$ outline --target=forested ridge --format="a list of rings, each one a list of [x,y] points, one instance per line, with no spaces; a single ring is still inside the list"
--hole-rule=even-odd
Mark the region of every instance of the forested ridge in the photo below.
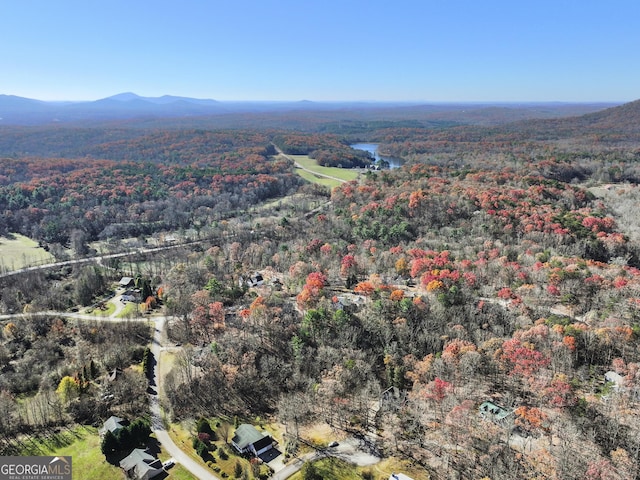
[[[4,312],[70,309],[99,299],[121,275],[136,270],[150,310],[158,303],[173,319],[170,339],[181,344],[175,365],[165,378],[165,407],[174,421],[207,417],[274,418],[293,435],[284,447],[294,452],[301,427],[326,422],[337,430],[367,437],[381,455],[408,459],[428,478],[556,478],[619,479],[638,478],[640,462],[640,249],[637,219],[639,134],[627,124],[637,116],[637,102],[584,118],[522,122],[502,127],[457,126],[439,129],[387,124],[348,134],[272,130],[170,131],[123,133],[113,141],[104,141],[63,151],[17,154],[0,162],[0,198],[5,232],[22,232],[45,243],[67,245],[82,234],[85,241],[138,237],[190,228],[197,222],[203,242],[133,264],[85,267],[38,273],[16,282],[3,279],[0,307]],[[3,321],[1,407],[9,419],[0,424],[7,453],[18,433],[69,422],[98,422],[110,413],[135,413],[143,407],[125,400],[127,390],[107,405],[93,382],[92,368],[102,372],[141,361],[144,332],[118,347],[105,345],[103,327],[81,328],[54,316],[44,321]],[[287,153],[349,161],[348,144],[355,139],[380,142],[382,151],[405,159],[400,169],[363,172],[360,178],[327,191],[301,183],[288,159],[276,155],[275,146]],[[43,341],[50,345],[47,360],[23,382],[15,377]],[[32,398],[22,409],[49,402],[50,415],[19,414],[18,395]],[[51,400],[64,375],[78,380],[72,396]],[[500,420],[481,408],[489,402],[509,413]],[[245,280],[258,271],[266,283],[250,287]],[[253,207],[276,197],[282,201],[259,209]],[[285,196],[296,192],[296,201],[287,202]],[[236,219],[224,214],[241,210]]]

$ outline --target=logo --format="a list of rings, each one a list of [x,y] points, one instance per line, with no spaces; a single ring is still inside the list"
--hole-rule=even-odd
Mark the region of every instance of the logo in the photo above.
[[[8,456],[6,457],[0,457],[0,480],[72,480],[72,456],[27,456],[23,457],[17,456]]]

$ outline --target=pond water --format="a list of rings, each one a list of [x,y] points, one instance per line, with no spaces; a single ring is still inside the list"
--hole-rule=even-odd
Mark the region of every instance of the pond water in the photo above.
[[[390,169],[399,168],[404,162],[403,160],[391,157],[383,156],[379,155],[378,150],[379,144],[371,143],[357,143],[350,145],[350,147],[359,150],[363,150],[369,152],[374,157],[376,161],[381,159],[387,161]]]

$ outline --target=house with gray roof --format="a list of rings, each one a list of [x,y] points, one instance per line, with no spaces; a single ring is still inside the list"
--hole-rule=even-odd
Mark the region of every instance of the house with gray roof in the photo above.
[[[145,450],[139,449],[134,449],[129,456],[120,461],[119,465],[126,473],[128,478],[139,480],[148,480],[158,475],[163,472],[162,464],[159,459],[156,458]]]
[[[273,448],[275,442],[271,436],[265,433],[258,431],[253,425],[247,424],[240,424],[236,430],[231,443],[238,452],[242,454],[251,454],[257,457]]]
[[[478,410],[482,418],[492,421],[497,424],[502,426],[506,426],[508,422],[509,417],[513,415],[513,410],[508,409],[499,405],[498,405],[491,401],[484,401],[480,406]]]
[[[110,416],[104,423],[102,427],[99,431],[100,436],[104,436],[108,430],[109,431],[115,434],[119,430],[125,426],[126,421],[121,418],[114,416]]]

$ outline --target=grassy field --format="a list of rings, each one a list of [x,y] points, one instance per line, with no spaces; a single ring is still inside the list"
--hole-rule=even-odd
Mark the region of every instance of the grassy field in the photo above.
[[[296,173],[303,178],[309,182],[319,184],[327,187],[331,189],[343,183],[341,181],[334,179],[323,177],[307,171],[299,169],[296,169]]]
[[[38,247],[38,243],[26,237],[19,234],[13,234],[12,238],[0,237],[0,270],[6,271],[11,270],[16,270],[27,266],[51,262],[54,261],[54,257],[42,248]]]
[[[326,167],[320,166],[312,159],[305,155],[287,155],[292,159],[305,168],[319,174],[328,175],[346,181],[354,180],[358,177],[359,173],[357,170],[332,167]]]
[[[137,303],[133,302],[127,302],[125,307],[117,316],[117,318],[137,318],[142,317],[142,309]]]
[[[46,437],[32,438],[28,449],[23,455],[45,455],[72,456],[72,465],[73,479],[82,480],[88,479],[109,480],[125,478],[123,472],[120,468],[106,462],[105,458],[100,449],[100,438],[95,427],[78,426],[72,429],[62,431],[56,434]]]

